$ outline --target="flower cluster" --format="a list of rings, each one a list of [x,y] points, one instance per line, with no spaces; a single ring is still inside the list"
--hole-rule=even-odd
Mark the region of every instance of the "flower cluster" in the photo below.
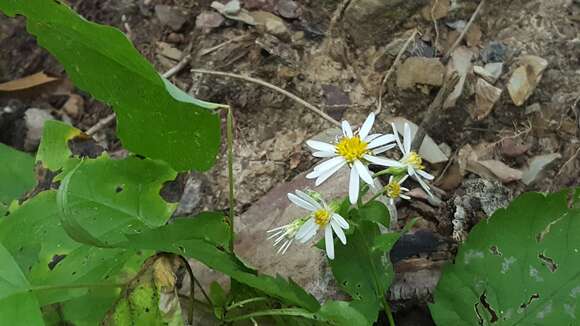
[[[313,150],[313,156],[327,159],[314,167],[313,171],[305,176],[310,179],[315,179],[315,186],[318,186],[344,167],[349,169],[348,197],[351,204],[357,204],[361,191],[361,180],[377,193],[385,194],[389,199],[389,204],[392,208],[398,198],[411,199],[405,193],[410,190],[401,185],[410,177],[417,181],[428,194],[432,195],[427,181],[432,180],[433,176],[426,172],[421,156],[411,148],[412,139],[410,125],[405,122],[402,142],[395,127],[392,123],[393,134],[370,133],[376,116],[372,112],[358,130],[353,130],[350,124],[346,121],[342,121],[342,134],[332,143],[310,140],[305,143]],[[347,220],[340,215],[318,195],[308,194],[297,189],[294,193],[289,193],[288,197],[291,202],[310,212],[304,217],[296,220],[291,223],[268,231],[276,246],[280,245],[278,253],[285,253],[294,240],[305,243],[314,238],[318,231],[324,232],[326,252],[329,259],[334,259],[334,233],[342,243],[346,245],[346,237],[344,231],[350,227]],[[374,175],[369,168],[370,165],[383,166],[385,172],[391,174],[389,182],[382,190],[376,189]],[[379,155],[395,147],[398,147],[402,155],[401,160],[395,160]]]

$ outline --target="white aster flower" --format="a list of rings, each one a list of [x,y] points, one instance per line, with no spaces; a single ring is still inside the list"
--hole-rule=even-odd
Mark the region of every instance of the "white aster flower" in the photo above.
[[[410,200],[409,196],[402,192],[409,192],[409,189],[401,186],[404,181],[409,177],[406,174],[402,179],[397,180],[391,175],[389,179],[389,183],[385,187],[385,193],[389,200],[390,205],[395,206],[396,199],[401,198],[408,200]]]
[[[428,185],[423,179],[429,180],[433,180],[434,176],[424,171],[424,167],[422,157],[415,151],[410,150],[412,141],[411,130],[409,124],[405,122],[404,129],[404,138],[402,144],[395,125],[392,124],[394,135],[399,148],[403,155],[402,159],[398,161],[389,160],[389,162],[384,162],[386,166],[405,169],[408,175],[415,179],[430,196],[433,196]]]
[[[316,157],[331,158],[314,167],[314,170],[305,177],[317,180],[315,182],[316,187],[322,183],[344,166],[350,167],[349,194],[350,203],[355,204],[358,199],[360,178],[372,187],[374,187],[372,174],[369,170],[367,165],[371,163],[386,166],[395,161],[374,156],[394,147],[395,135],[391,134],[382,135],[380,134],[369,134],[374,123],[375,117],[374,113],[371,113],[358,131],[354,132],[347,121],[342,121],[342,129],[343,135],[333,144],[312,140],[307,140],[307,145],[316,151],[312,154]]]
[[[296,190],[295,194],[289,193],[288,199],[298,206],[311,212],[309,218],[303,224],[295,235],[295,239],[304,244],[314,237],[319,230],[324,230],[326,250],[327,255],[329,259],[334,259],[334,246],[333,231],[344,245],[346,242],[346,237],[343,229],[348,229],[350,224],[341,216],[333,211],[322,199],[318,201],[302,191]]]
[[[274,247],[280,245],[278,249],[277,254],[282,254],[283,256],[293,242],[299,229],[301,228],[305,221],[305,217],[300,219],[295,219],[292,223],[275,228],[267,231],[267,233],[271,233],[268,239],[274,239]]]

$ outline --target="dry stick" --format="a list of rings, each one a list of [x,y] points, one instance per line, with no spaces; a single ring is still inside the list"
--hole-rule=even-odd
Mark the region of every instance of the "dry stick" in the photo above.
[[[429,106],[426,114],[415,135],[411,146],[412,150],[418,151],[426,135],[426,128],[434,123],[438,116],[448,96],[452,93],[460,79],[458,73],[454,71],[451,75],[447,76],[442,87],[433,101]]]
[[[397,55],[393,63],[387,72],[380,85],[379,91],[378,102],[378,106],[375,111],[375,115],[377,115],[381,112],[382,108],[382,98],[384,91],[384,87],[387,81],[393,72],[395,67],[397,66],[403,54],[407,49],[412,40],[414,39],[418,32],[416,28],[401,49]]]
[[[213,47],[201,50],[200,52],[200,56],[204,56],[210,53],[218,50],[228,44],[240,41],[248,37],[247,33],[243,35],[239,36],[232,39],[228,40]]]
[[[462,31],[457,39],[449,49],[443,58],[443,62],[446,62],[451,54],[459,44],[464,37],[467,32],[474,21],[479,12],[483,6],[485,2],[485,0],[481,0],[480,4],[478,6],[472,15],[470,19]]]
[[[230,73],[217,71],[199,69],[192,69],[191,72],[205,74],[229,77],[246,81],[258,84],[264,86],[280,93],[301,104],[315,113],[319,115],[326,120],[331,123],[335,125],[340,127],[341,125],[339,122],[331,117],[315,106],[309,103],[297,96],[287,91],[269,83],[262,80],[251,77]]]
[[[438,5],[439,0],[435,0],[435,1],[431,9],[431,18],[433,22],[436,35],[436,37],[434,43],[434,57],[438,56],[437,55],[437,50],[439,39],[439,32],[437,19],[436,18],[435,20],[434,11]]]
[[[189,62],[192,56],[188,54],[179,61],[176,65],[165,72],[161,77],[168,78],[173,76],[186,67]],[[94,125],[85,132],[85,134],[91,136],[106,126],[115,119],[116,115],[114,112],[106,117],[100,120]]]

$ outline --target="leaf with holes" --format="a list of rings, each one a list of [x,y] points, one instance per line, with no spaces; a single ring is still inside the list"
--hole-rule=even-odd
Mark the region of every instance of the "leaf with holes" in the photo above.
[[[0,143],[0,216],[4,215],[12,201],[19,198],[27,191],[32,189],[35,184],[34,161],[33,157],[26,153],[19,151]]]
[[[44,325],[42,318],[38,301],[35,296],[30,290],[31,286],[20,268],[8,250],[0,243],[0,314],[3,324],[10,325]]]
[[[60,170],[71,156],[73,152],[69,149],[68,142],[72,139],[81,135],[81,131],[69,125],[62,122],[49,120],[45,124],[43,128],[43,135],[37,152],[36,161],[41,163],[44,168],[54,171]]]
[[[382,250],[372,250],[376,240],[381,234],[378,225],[373,222],[362,220],[352,234],[348,235],[346,245],[339,245],[335,247],[335,259],[330,261],[332,271],[340,287],[352,297],[351,307],[356,308],[367,320],[368,324],[372,324],[377,318],[380,309],[382,297],[386,292],[394,276],[392,267]],[[389,248],[381,248],[385,251]]]
[[[45,287],[66,285],[71,286],[77,284],[110,284],[124,281],[137,271],[136,266],[140,266],[144,259],[145,252],[139,254],[133,250],[119,249],[105,249],[87,246],[72,240],[61,227],[59,212],[56,202],[56,191],[45,191],[31,199],[0,221],[0,241],[12,255],[33,286]],[[92,290],[85,288],[71,289],[65,288],[38,292],[37,297],[42,305],[60,302],[87,295]],[[97,234],[100,236],[108,232],[121,232],[104,224]],[[110,304],[115,298],[109,295]],[[96,295],[101,296],[102,292]]]
[[[62,225],[70,237],[80,242],[100,247],[107,247],[107,243],[118,242],[124,240],[123,233],[139,232],[145,229],[165,224],[175,209],[177,204],[168,203],[161,197],[160,192],[164,183],[175,178],[176,172],[162,162],[132,157],[122,160],[112,160],[104,155],[96,159],[86,160],[71,159],[64,168],[63,177],[58,192],[57,202],[60,210]],[[107,233],[108,239],[101,238],[98,233],[104,234],[103,230],[111,231],[115,229],[119,232],[113,233]]]
[[[451,326],[459,325],[576,325],[580,316],[580,210],[567,208],[567,192],[546,195],[536,193],[527,193],[514,200],[508,208],[496,211],[488,220],[480,222],[471,232],[467,241],[460,249],[454,263],[447,266],[435,292],[434,303],[429,306],[437,325]]]
[[[176,170],[181,171],[193,169],[206,170],[213,165],[219,148],[220,138],[220,120],[215,110],[219,105],[196,100],[178,89],[158,74],[150,63],[134,48],[125,35],[115,28],[90,22],[75,13],[62,1],[30,0],[6,0],[0,2],[0,10],[9,16],[22,15],[27,16],[27,27],[29,32],[37,37],[38,43],[54,55],[60,62],[76,85],[98,99],[109,104],[117,114],[117,134],[125,147],[135,153],[166,161]]]

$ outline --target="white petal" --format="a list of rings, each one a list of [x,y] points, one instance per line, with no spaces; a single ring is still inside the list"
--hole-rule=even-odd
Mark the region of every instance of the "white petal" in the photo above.
[[[403,184],[404,182],[405,181],[406,181],[409,176],[408,174],[404,176],[398,181],[399,184]]]
[[[333,239],[332,230],[330,225],[327,225],[325,229],[325,238],[326,252],[329,259],[334,259],[334,244]]]
[[[346,161],[345,160],[342,156],[336,156],[317,165],[312,169],[315,171],[326,171],[331,169],[342,162]]]
[[[364,158],[368,161],[374,164],[375,164],[388,167],[402,167],[405,165],[398,161],[381,157],[372,156],[367,154],[368,155],[364,155]]]
[[[294,239],[292,239],[288,241],[284,249],[281,253],[283,255],[285,254],[287,250],[290,246],[292,243]]]
[[[312,227],[317,227],[313,218],[310,218],[309,220],[302,225],[298,231],[295,236],[296,239],[300,239],[304,237],[307,233],[309,233]]]
[[[313,140],[308,140],[307,139],[306,144],[313,149],[318,151],[331,152],[335,152],[335,146],[324,142]]]
[[[309,241],[316,235],[318,228],[315,224],[315,227],[311,228],[308,233],[304,235],[304,237],[299,241],[304,244],[305,243]]]
[[[393,130],[393,134],[395,137],[396,143],[398,144],[399,148],[403,154],[407,154],[406,153],[402,145],[397,129],[394,123],[391,123],[392,128]]]
[[[307,194],[299,190],[296,190],[295,193],[302,199],[308,202],[319,209],[320,208],[322,208],[322,206],[314,199]]]
[[[353,134],[352,129],[348,121],[344,120],[342,122],[342,129],[344,136],[349,137],[353,137]]]
[[[286,233],[286,230],[278,230],[278,231],[270,235],[269,236],[267,239],[268,240],[278,237],[281,235]]]
[[[323,151],[317,151],[312,153],[312,155],[315,157],[325,158],[329,157],[333,157],[337,155],[335,152]]]
[[[280,226],[269,230],[266,232],[269,233],[273,232],[278,231],[285,228],[289,226],[291,224],[287,224],[287,225]]]
[[[365,121],[361,127],[359,132],[359,136],[361,139],[365,139],[369,133],[373,125],[375,120],[375,116],[374,112],[371,112],[368,116]]]
[[[352,168],[351,170],[349,184],[349,197],[351,204],[356,204],[358,199],[359,191],[359,176],[356,169]]]
[[[367,138],[361,139],[364,141],[368,143],[369,143],[378,137],[382,136],[382,134],[378,133],[374,133],[376,134],[371,134],[366,137]]]
[[[410,127],[408,123],[405,123],[404,128],[404,145],[405,153],[409,153],[411,150],[411,141],[412,143],[411,131]]]
[[[309,173],[306,176],[307,179],[313,179],[318,178],[318,176],[323,173],[320,171],[313,171]]]
[[[416,180],[418,181],[421,186],[429,196],[434,197],[430,190],[430,187],[423,181],[421,177],[419,177],[415,172],[413,175]]]
[[[335,234],[339,237],[340,241],[344,244],[346,244],[346,237],[343,230],[342,229],[338,224],[336,221],[332,220],[330,223]]]
[[[416,170],[417,173],[422,177],[428,180],[433,180],[434,178],[434,176],[422,170]]]
[[[335,212],[332,216],[332,217],[338,224],[340,226],[344,229],[348,229],[349,227],[349,225],[347,221],[340,215],[336,213]]]
[[[345,165],[346,165],[346,162],[345,161],[343,162],[332,169],[320,174],[320,175],[315,182],[315,186],[319,186],[321,184]]]
[[[396,144],[391,144],[377,148],[373,150],[372,151],[373,154],[376,155],[383,153],[397,146]]]
[[[406,200],[410,200],[411,199],[410,196],[404,194],[400,194],[400,197]]]
[[[368,148],[371,149],[388,144],[394,142],[395,142],[395,136],[392,134],[385,134],[387,135],[383,135],[375,139],[371,142],[369,143]]]
[[[287,196],[290,201],[298,206],[302,208],[310,211],[314,211],[318,209],[319,208],[315,206],[301,198],[292,193],[288,193]]]
[[[372,185],[374,184],[372,177],[367,167],[360,162],[360,160],[355,160],[354,163],[354,168],[356,168],[359,175],[367,184]]]

